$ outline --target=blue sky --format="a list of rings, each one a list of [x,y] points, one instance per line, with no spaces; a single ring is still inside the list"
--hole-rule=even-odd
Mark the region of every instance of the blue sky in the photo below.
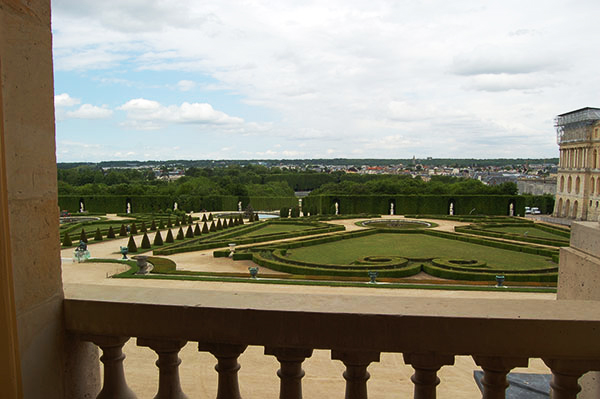
[[[413,157],[556,157],[558,153],[552,119],[558,114],[587,106],[598,106],[600,49],[600,1],[446,1],[436,0],[410,1],[250,1],[72,0],[53,0],[53,18],[57,158],[59,162],[116,160],[308,158],[406,158]]]

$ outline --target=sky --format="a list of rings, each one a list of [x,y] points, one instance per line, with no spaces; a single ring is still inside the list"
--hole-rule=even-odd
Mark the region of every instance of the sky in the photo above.
[[[262,1],[132,0],[52,0],[52,10],[57,160],[61,162],[116,160],[354,158],[530,158],[559,156],[553,119],[556,115],[588,106],[600,107],[600,23],[600,0],[495,0],[395,0]]]

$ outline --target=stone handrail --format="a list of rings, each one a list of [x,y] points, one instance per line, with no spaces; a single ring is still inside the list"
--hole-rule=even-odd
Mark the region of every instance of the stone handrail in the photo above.
[[[575,398],[578,391],[577,379],[585,372],[600,369],[600,307],[593,301],[438,298],[398,296],[365,296],[246,292],[107,286],[66,284],[65,314],[67,330],[102,347],[105,376],[104,388],[99,397],[115,397],[114,389],[123,390],[125,397],[131,397],[122,376],[122,344],[130,337],[137,337],[138,345],[149,346],[159,354],[158,364],[160,371],[159,398],[185,398],[179,387],[177,352],[187,341],[198,342],[199,350],[211,352],[218,360],[219,383],[218,398],[238,398],[237,377],[237,358],[248,345],[265,346],[265,354],[274,355],[280,362],[281,398],[301,398],[302,361],[311,355],[313,349],[330,349],[334,359],[342,360],[346,366],[346,398],[366,398],[367,365],[378,360],[381,352],[403,353],[405,362],[415,369],[413,377],[415,398],[434,398],[438,368],[454,363],[454,355],[471,355],[484,370],[484,398],[504,398],[506,375],[512,368],[526,364],[529,358],[542,358],[553,372],[553,398]]]

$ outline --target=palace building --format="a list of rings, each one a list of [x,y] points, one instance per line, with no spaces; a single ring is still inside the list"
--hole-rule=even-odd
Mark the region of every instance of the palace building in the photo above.
[[[571,218],[579,220],[598,221],[600,214],[600,160],[599,156],[600,148],[600,108],[593,108],[587,107],[556,116],[557,141],[560,149],[560,155],[554,216]]]

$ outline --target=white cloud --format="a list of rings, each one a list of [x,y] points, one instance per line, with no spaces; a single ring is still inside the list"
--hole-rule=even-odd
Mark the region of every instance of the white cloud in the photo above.
[[[144,122],[154,123],[158,126],[165,123],[196,124],[221,125],[236,125],[244,122],[243,118],[234,117],[230,116],[223,112],[214,109],[210,104],[204,103],[192,103],[184,102],[180,106],[174,105],[164,106],[156,101],[140,98],[130,100],[117,109],[127,112],[127,118],[135,123]]]
[[[104,107],[100,107],[89,104],[82,104],[77,110],[65,112],[68,118],[79,119],[102,119],[109,118],[113,113],[113,111],[109,109]]]
[[[67,93],[61,93],[63,94],[55,95],[54,99],[55,107],[68,107],[76,105],[82,102],[81,101],[80,99],[73,98]]]
[[[180,80],[177,84],[178,89],[183,92],[192,90],[193,89],[196,87],[196,83],[192,81],[188,80]]]
[[[584,106],[595,106],[600,85],[595,69],[600,57],[593,49],[600,45],[600,26],[592,16],[600,14],[600,2],[586,1],[575,7],[567,2],[534,0],[473,3],[467,0],[447,2],[393,2],[386,0],[359,1],[297,2],[282,0],[275,5],[264,2],[198,2],[183,0],[174,4],[165,0],[98,1],[88,0],[57,0],[53,2],[54,53],[56,71],[80,74],[93,69],[94,75],[134,81],[146,80],[151,73],[160,82],[178,82],[165,87],[170,104],[138,98],[127,102],[120,107],[127,117],[123,125],[136,129],[158,129],[168,124],[216,127],[239,138],[250,133],[257,139],[276,136],[283,139],[281,148],[293,148],[290,143],[306,145],[306,154],[332,154],[343,156],[354,152],[358,138],[365,137],[378,144],[377,155],[392,136],[419,137],[425,153],[453,156],[480,156],[525,148],[520,156],[557,154],[552,123],[554,115]],[[414,151],[410,143],[389,150],[389,155],[408,156]],[[526,146],[532,136],[550,138],[546,146]],[[130,90],[127,99],[143,95]],[[455,137],[455,141],[438,139],[442,136]],[[226,108],[222,99],[235,103]],[[220,146],[215,146],[210,153],[217,154]]]

